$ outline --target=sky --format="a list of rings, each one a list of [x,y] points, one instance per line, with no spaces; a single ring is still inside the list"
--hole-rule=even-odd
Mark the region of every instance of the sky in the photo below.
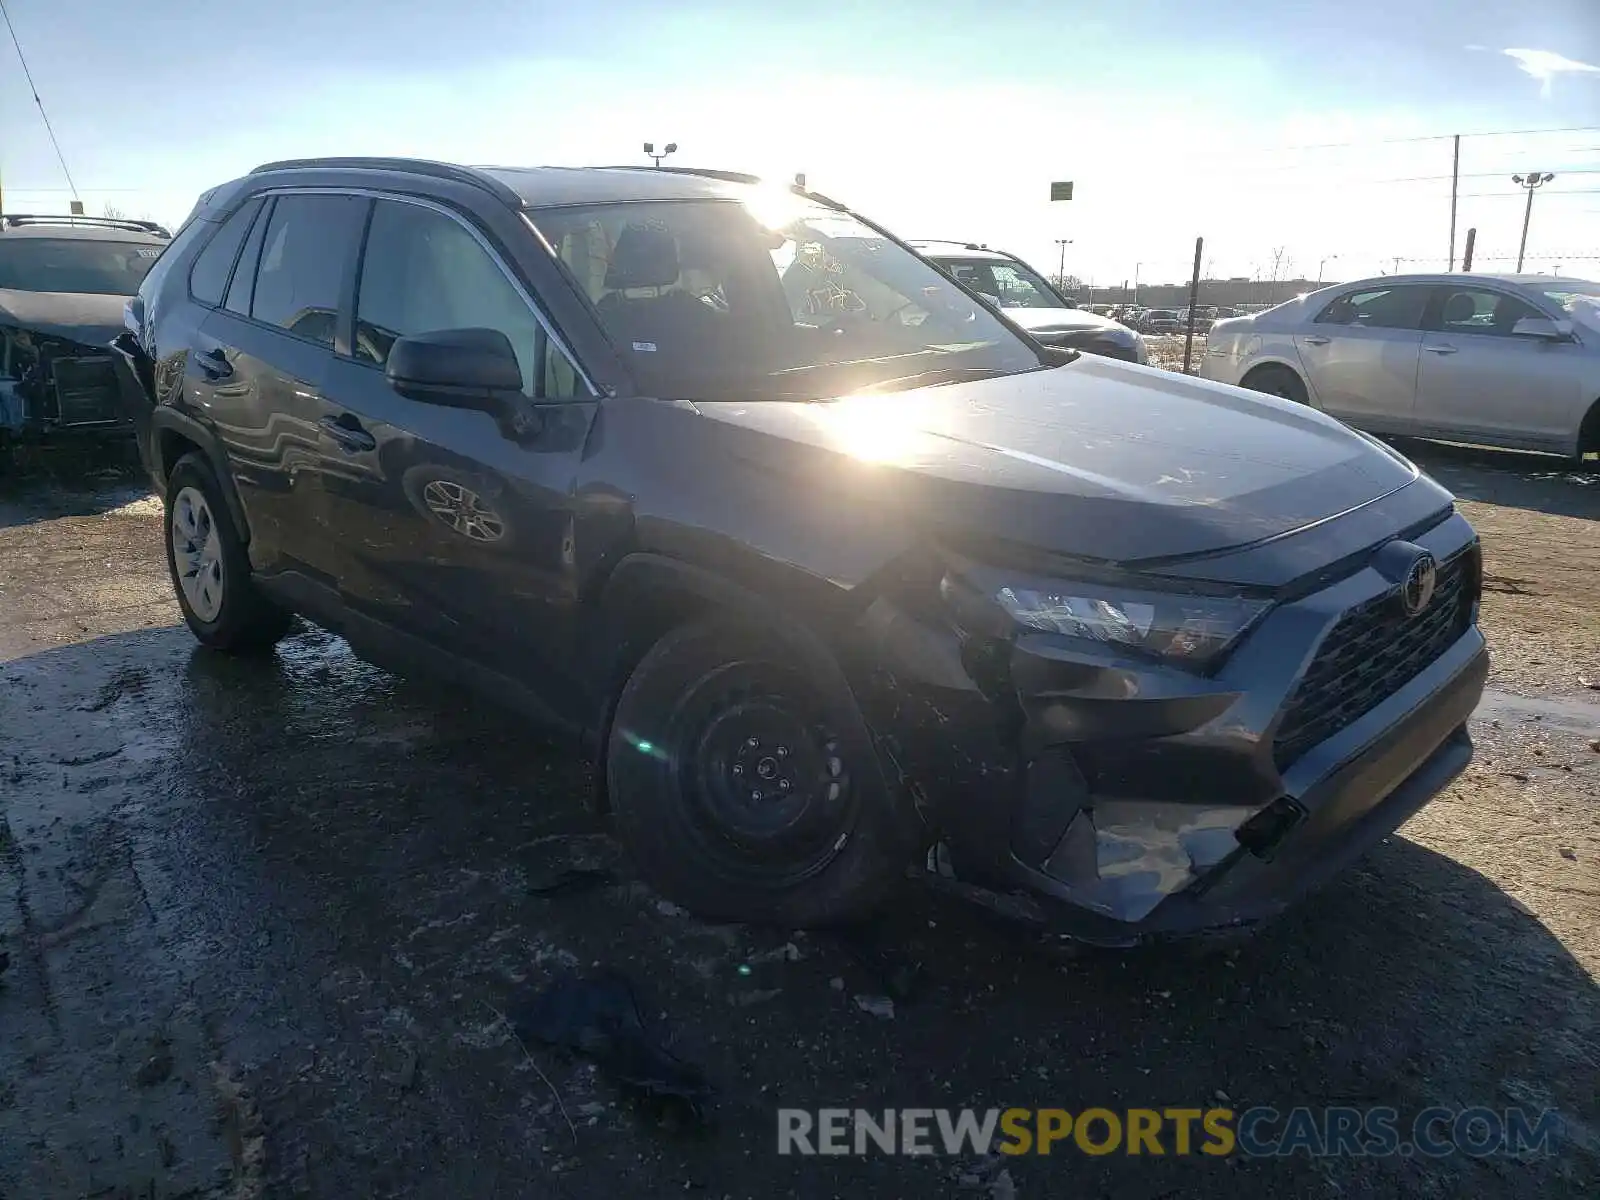
[[[971,240],[1012,250],[1050,272],[1065,270],[1100,285],[1187,279],[1198,235],[1207,275],[1343,279],[1399,270],[1443,270],[1448,249],[1452,134],[1462,133],[1458,245],[1475,226],[1479,268],[1512,268],[1524,210],[1512,172],[1555,171],[1534,200],[1528,268],[1600,278],[1600,0],[1300,0],[1029,2],[1025,0],[854,0],[853,4],[610,0],[272,0],[3,0],[85,206],[180,222],[199,192],[273,158],[329,154],[402,154],[472,163],[573,165],[642,162],[641,142],[679,143],[673,163],[739,169],[787,179],[792,173],[905,237]],[[7,211],[65,211],[71,195],[10,42],[0,30],[0,181]],[[1072,202],[1048,201],[1052,180],[1074,181]]]

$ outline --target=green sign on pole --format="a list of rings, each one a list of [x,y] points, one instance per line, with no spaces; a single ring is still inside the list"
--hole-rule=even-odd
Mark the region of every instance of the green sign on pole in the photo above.
[[[1073,197],[1073,181],[1052,182],[1050,189],[1050,201],[1070,201]]]

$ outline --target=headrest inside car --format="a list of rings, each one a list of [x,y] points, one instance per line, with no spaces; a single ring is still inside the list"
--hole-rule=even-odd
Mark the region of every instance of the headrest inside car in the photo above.
[[[1476,306],[1472,297],[1464,293],[1456,293],[1447,301],[1443,314],[1444,321],[1451,324],[1457,324],[1470,322],[1476,314]]]
[[[680,270],[676,241],[672,235],[664,230],[643,225],[627,225],[619,236],[605,275],[604,286],[611,290],[668,286],[677,282]]]

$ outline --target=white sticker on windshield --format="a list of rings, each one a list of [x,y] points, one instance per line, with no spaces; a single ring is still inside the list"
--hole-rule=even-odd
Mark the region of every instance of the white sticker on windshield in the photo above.
[[[138,257],[154,258],[160,254],[160,248],[152,247],[150,248],[140,248],[135,251]]]
[[[634,341],[632,344],[632,349],[637,352],[657,352],[657,345],[653,342]]]

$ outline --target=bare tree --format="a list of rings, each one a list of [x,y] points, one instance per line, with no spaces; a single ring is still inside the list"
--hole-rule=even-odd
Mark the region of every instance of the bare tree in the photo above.
[[[137,220],[154,222],[155,218],[147,210],[140,212],[136,218],[127,211],[112,203],[108,202],[103,207],[103,216],[109,219],[118,220]]]
[[[1286,247],[1278,246],[1271,251],[1271,281],[1274,285],[1282,278],[1286,278],[1292,268],[1293,260],[1287,254]]]

